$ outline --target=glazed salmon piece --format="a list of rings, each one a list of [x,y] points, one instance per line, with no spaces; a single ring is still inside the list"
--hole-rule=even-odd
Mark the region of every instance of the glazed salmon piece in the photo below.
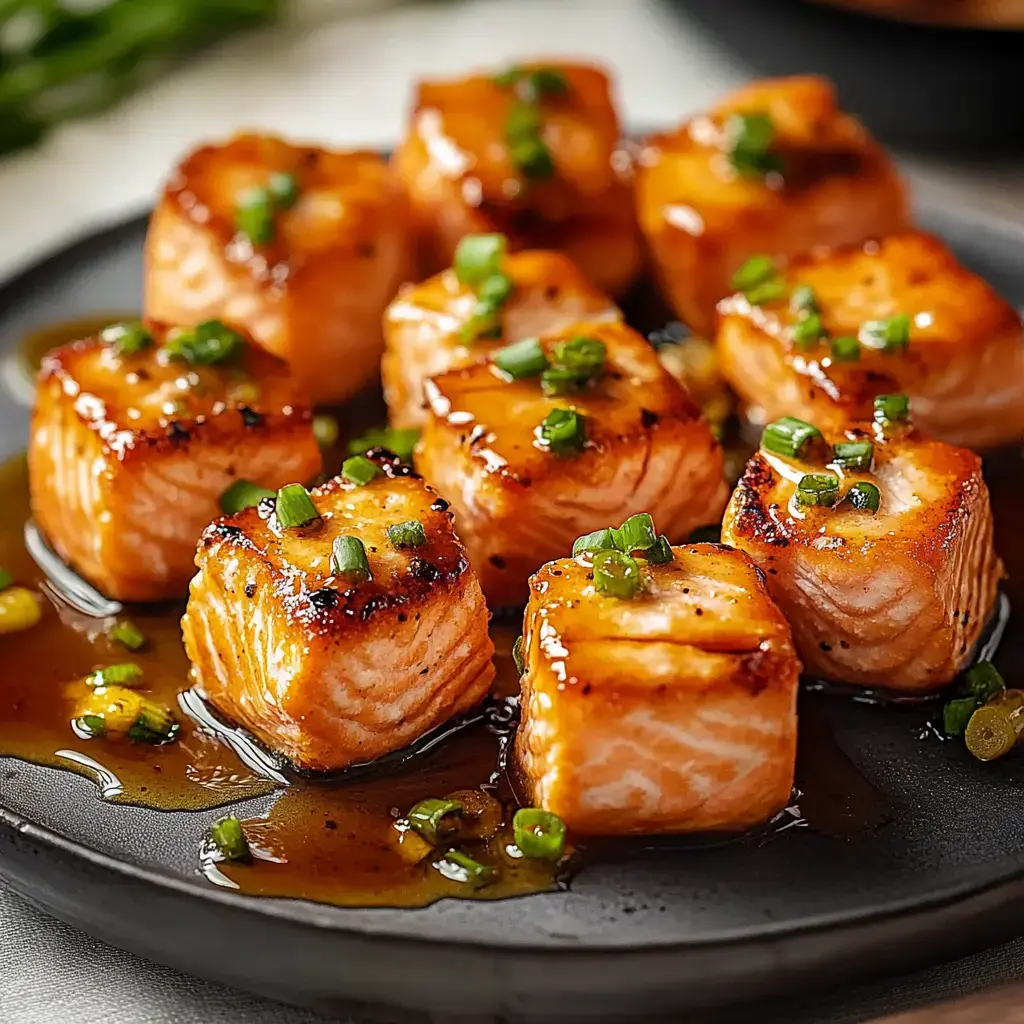
[[[466,337],[479,299],[473,287],[462,283],[453,267],[421,283],[404,285],[384,316],[386,348],[382,363],[384,390],[391,423],[398,427],[420,426],[426,416],[422,384],[429,377],[485,359],[489,353],[511,342],[564,329],[582,320],[620,320],[621,312],[611,299],[595,289],[566,255],[551,251],[527,251],[506,255],[500,262],[501,270],[512,283],[512,291],[499,310],[499,337]]]
[[[321,456],[312,431],[310,409],[282,364],[222,325],[206,325],[207,336],[228,340],[224,361],[212,365],[169,355],[166,345],[195,334],[150,323],[126,328],[150,339],[142,350],[123,353],[116,339],[123,328],[108,329],[107,336],[75,342],[50,352],[42,362],[28,454],[32,510],[35,521],[59,555],[109,597],[130,601],[153,601],[184,596],[193,570],[194,544],[205,526],[220,513],[219,497],[235,481],[243,478],[270,489],[290,480],[313,478],[321,469]]]
[[[661,365],[646,340],[621,322],[592,323],[537,342],[553,363],[560,346],[582,336],[605,347],[601,375],[580,388],[560,395],[546,395],[537,376],[511,380],[493,360],[432,377],[425,387],[430,408],[416,456],[418,469],[452,505],[458,529],[491,605],[512,605],[526,601],[529,574],[570,547],[575,537],[643,510],[654,514],[671,540],[684,539],[695,527],[717,521],[728,494],[722,475],[722,450],[689,396]],[[574,441],[545,440],[543,422],[568,417],[580,427]]]
[[[778,269],[776,297],[753,303],[742,291],[722,301],[717,340],[723,372],[747,404],[750,417],[762,423],[788,413],[834,430],[871,416],[873,398],[880,393],[902,392],[911,396],[916,424],[923,432],[954,444],[982,448],[1017,441],[1024,435],[1024,332],[1018,312],[982,279],[961,265],[941,240],[920,232],[908,232],[858,246],[814,253]],[[807,332],[809,312],[793,306],[797,293],[812,295],[819,327]],[[871,324],[891,324],[888,343]]]
[[[216,317],[247,331],[268,351],[286,361],[315,402],[342,401],[375,377],[383,345],[379,319],[408,269],[407,214],[401,187],[377,153],[332,151],[296,145],[268,136],[240,135],[223,144],[203,146],[188,156],[171,175],[153,215],[146,244],[145,307],[148,316],[171,323],[192,324]]]
[[[889,157],[856,120],[838,108],[834,88],[827,80],[809,75],[755,82],[728,96],[708,113],[694,118],[675,131],[647,139],[637,159],[636,192],[639,222],[650,248],[661,289],[682,320],[707,337],[714,329],[716,303],[732,291],[730,277],[751,255],[761,253],[790,258],[818,246],[853,244],[904,229],[910,222],[904,186]]]
[[[935,689],[949,683],[966,664],[993,611],[1003,567],[994,550],[992,515],[980,459],[973,452],[924,437],[910,426],[890,422],[857,425],[809,442],[794,458],[770,450],[767,437],[748,464],[725,513],[722,540],[747,552],[767,574],[770,592],[792,625],[795,641],[808,673],[825,679],[913,693]],[[829,474],[838,479],[838,491],[823,497],[833,505],[803,505],[797,492],[805,474]],[[855,442],[870,460],[870,469],[836,465],[835,443]],[[873,496],[878,510],[855,506],[852,491]]]
[[[270,501],[210,524],[201,538],[182,631],[196,681],[214,705],[300,768],[317,771],[339,769],[402,748],[449,717],[470,709],[487,695],[494,673],[487,611],[478,582],[455,535],[446,505],[416,476],[384,458],[377,461],[382,472],[362,487],[339,477],[310,492],[318,517],[305,526],[281,528]],[[338,537],[359,538],[371,580],[336,572],[331,552]],[[414,547],[397,547],[387,528],[415,520],[422,526],[421,543]]]
[[[644,260],[634,212],[628,155],[620,148],[620,128],[605,71],[589,65],[558,61],[547,64],[534,63],[456,79],[419,83],[406,137],[392,161],[408,192],[423,276],[450,267],[457,242],[467,234],[498,232],[508,235],[514,249],[562,249],[597,288],[618,297],[636,278]]]
[[[674,547],[672,561],[659,565],[640,563],[647,589],[628,600],[597,592],[590,555],[555,560],[542,567],[532,579],[524,629],[521,722],[516,740],[518,766],[534,803],[559,815],[577,834],[665,833],[748,828],[771,817],[787,804],[793,781],[797,728],[796,697],[800,667],[785,618],[769,597],[763,575],[746,555],[715,544]]]

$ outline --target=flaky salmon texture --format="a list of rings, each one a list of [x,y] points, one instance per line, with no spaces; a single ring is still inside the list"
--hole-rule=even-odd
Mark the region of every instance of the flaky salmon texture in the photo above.
[[[192,573],[196,538],[219,512],[218,497],[239,477],[273,489],[293,479],[312,479],[321,469],[321,456],[312,430],[309,406],[281,363],[230,331],[211,326],[212,334],[234,341],[233,354],[219,365],[198,364],[169,354],[163,343],[190,333],[153,324],[128,326],[130,331],[144,331],[149,340],[139,352],[121,353],[117,339],[122,328],[112,328],[112,342],[98,338],[79,341],[52,351],[43,359],[28,449],[31,502],[34,519],[61,557],[108,596],[122,600],[151,601],[184,596]]]
[[[478,300],[474,289],[462,283],[452,267],[421,283],[404,285],[384,315],[386,350],[382,362],[383,386],[391,423],[397,427],[420,426],[427,415],[423,387],[427,378],[480,361],[497,348],[529,337],[556,333],[578,322],[621,319],[621,312],[611,300],[592,286],[568,256],[554,251],[533,250],[505,255],[498,267],[512,282],[512,293],[500,308],[498,337],[467,340],[463,333],[471,322]]]
[[[906,232],[863,245],[815,252],[778,269],[782,286],[769,301],[753,301],[742,291],[721,302],[717,341],[723,373],[750,408],[751,416],[764,422],[789,413],[835,430],[871,415],[872,401],[877,394],[901,392],[911,396],[916,426],[926,433],[955,444],[984,448],[1019,440],[1024,434],[1024,332],[1018,312],[979,276],[962,266],[939,238],[920,232]],[[792,297],[800,289],[811,296],[821,330],[799,336],[808,311],[793,308]],[[885,338],[884,325],[895,321],[905,317],[905,332]]]
[[[554,359],[559,346],[582,336],[605,347],[606,356],[600,377],[564,395],[546,394],[536,376],[510,380],[495,363],[479,363],[429,379],[426,390],[430,409],[417,452],[417,467],[452,504],[458,529],[492,606],[522,604],[527,596],[529,575],[545,562],[571,548],[574,537],[646,510],[653,514],[671,541],[684,539],[696,527],[717,521],[727,498],[720,446],[684,389],[668,374],[645,339],[620,322],[590,323],[541,339],[540,348]],[[559,448],[545,438],[543,422],[564,412],[578,417],[574,444]]]
[[[187,156],[171,175],[151,219],[145,254],[144,303],[147,316],[187,325],[217,317],[250,332],[256,342],[287,363],[315,402],[341,401],[355,393],[375,376],[383,346],[380,318],[409,268],[406,207],[403,192],[378,153],[343,152],[296,145],[268,136],[242,134],[222,144],[202,146]]]
[[[861,424],[839,434],[825,432],[824,442],[872,442],[873,457],[870,468],[844,469],[835,464],[835,451],[813,441],[798,459],[785,457],[762,448],[749,462],[725,513],[722,540],[747,552],[766,572],[770,591],[792,625],[795,642],[809,674],[830,680],[909,692],[929,691],[949,683],[966,664],[993,610],[1004,568],[994,549],[992,516],[980,458],[970,451],[927,438],[908,426]],[[795,492],[806,473],[833,472],[840,478],[833,506],[801,505]],[[877,487],[878,509],[859,508],[847,498],[857,484]]]
[[[319,771],[340,769],[402,748],[448,718],[474,707],[487,693],[494,675],[487,611],[478,582],[454,533],[447,505],[417,477],[386,459],[377,460],[384,473],[362,487],[337,477],[310,492],[319,517],[307,526],[282,529],[267,502],[211,524],[201,537],[182,632],[196,683],[215,706],[301,769]],[[332,570],[332,544],[339,537],[357,537],[364,546],[371,579],[354,581]],[[387,533],[388,527],[416,520],[423,526],[422,544],[399,548]]]
[[[524,629],[521,725],[517,737],[517,762],[532,801],[561,817],[577,834],[620,834],[742,829],[766,820],[786,805],[793,781],[797,730],[796,697],[800,668],[786,620],[770,598],[761,572],[745,554],[719,545],[697,544],[673,548],[672,562],[646,566],[647,589],[630,600],[597,593],[588,555],[549,562],[532,579]]]

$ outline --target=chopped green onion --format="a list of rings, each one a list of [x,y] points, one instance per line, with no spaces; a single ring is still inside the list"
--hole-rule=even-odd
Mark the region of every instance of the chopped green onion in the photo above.
[[[478,234],[464,236],[458,244],[454,256],[454,268],[459,281],[463,284],[475,289],[482,285],[487,279],[501,272],[502,261],[507,251],[508,241],[504,234]]]
[[[907,395],[903,394],[878,395],[874,400],[874,420],[880,423],[907,422],[910,417],[910,401]]]
[[[841,504],[848,504],[857,510],[875,513],[879,510],[881,499],[879,488],[874,484],[863,480],[854,484],[847,492]]]
[[[904,350],[909,343],[911,322],[908,314],[900,314],[884,320],[870,321],[862,324],[859,333],[859,340],[864,346],[890,354]]]
[[[212,365],[224,363],[240,356],[245,344],[243,336],[218,320],[211,320],[198,324],[195,328],[181,333],[166,342],[164,348],[169,355],[197,365]]]
[[[388,527],[386,531],[388,538],[398,548],[415,548],[426,544],[426,534],[422,523],[417,520],[410,520]]]
[[[785,282],[781,277],[769,280],[749,289],[744,292],[747,301],[753,306],[759,306],[779,299],[785,294],[786,288]]]
[[[346,577],[350,583],[369,582],[372,577],[364,545],[359,538],[351,536],[341,536],[334,539],[332,547],[332,553],[330,567],[332,574]]]
[[[145,644],[145,636],[141,631],[132,621],[125,619],[117,622],[109,629],[107,635],[110,640],[117,643],[132,651],[140,650]]]
[[[565,75],[560,71],[551,67],[541,67],[533,70],[527,74],[526,79],[534,95],[538,97],[549,96],[558,96],[565,95],[569,90],[569,83]]]
[[[550,397],[560,397],[577,392],[581,385],[581,379],[575,371],[560,367],[551,367],[542,373],[540,379],[541,388],[544,394]]]
[[[583,377],[590,378],[599,376],[603,373],[607,352],[605,344],[598,339],[584,336],[576,336],[569,340],[555,345],[553,351],[553,361],[556,366],[573,371]]]
[[[570,456],[582,450],[586,441],[586,421],[583,415],[573,410],[558,408],[552,410],[545,418],[540,426],[540,438],[546,442],[553,453],[560,457]]]
[[[805,284],[797,286],[790,295],[790,309],[796,313],[819,314],[820,311],[813,288]]]
[[[269,189],[260,187],[247,190],[240,197],[235,210],[235,227],[255,245],[266,245],[273,241],[275,236],[275,226],[276,202]]]
[[[251,861],[252,857],[250,847],[239,819],[233,816],[226,816],[214,822],[209,831],[209,838],[220,854],[225,860],[245,862]]]
[[[511,162],[528,180],[543,180],[551,177],[555,171],[554,160],[550,150],[541,136],[539,135],[510,139],[509,152]]]
[[[839,479],[835,474],[827,473],[813,473],[804,475],[797,484],[795,496],[798,503],[807,506],[833,506],[838,498],[839,488]]]
[[[674,555],[672,548],[666,536],[662,534],[658,536],[654,545],[642,553],[649,563],[654,564],[665,564],[673,561]]]
[[[303,485],[295,483],[284,486],[277,493],[275,516],[279,527],[283,529],[302,527],[320,518],[319,513],[309,493]]]
[[[732,274],[731,281],[732,288],[737,291],[745,292],[749,289],[778,277],[778,269],[774,259],[768,255],[760,254],[751,257]]]
[[[643,580],[638,563],[629,555],[619,550],[603,550],[595,553],[593,557],[593,571],[595,587],[598,593],[622,599],[633,599],[642,588]]]
[[[768,113],[752,113],[732,115],[725,124],[726,151],[735,170],[743,175],[758,176],[782,170],[782,161],[778,155],[769,151],[776,135],[772,119]]]
[[[326,450],[331,447],[337,442],[339,435],[339,427],[336,419],[332,416],[325,414],[317,414],[312,421],[312,430],[319,447]]]
[[[817,343],[824,333],[820,317],[817,313],[808,313],[792,327],[792,336],[796,345],[801,348],[808,348]]]
[[[990,661],[980,661],[971,666],[967,673],[967,685],[972,696],[976,701],[984,702],[1001,693],[1006,689],[1005,681],[999,672]]]
[[[791,458],[801,458],[805,456],[810,445],[822,437],[820,431],[813,425],[793,417],[786,416],[774,421],[766,426],[761,437],[761,447],[776,454]]]
[[[85,681],[87,685],[94,688],[114,686],[115,685],[133,687],[142,682],[143,672],[139,665],[132,663],[120,663],[99,669],[86,676]]]
[[[972,697],[954,699],[946,703],[943,709],[943,730],[947,736],[958,736],[964,734],[971,718],[978,705],[977,701]]]
[[[836,337],[831,340],[831,355],[833,362],[854,362],[859,360],[861,355],[860,344],[857,338],[849,335]]]
[[[408,818],[410,826],[427,841],[436,846],[440,845],[453,836],[459,828],[464,807],[460,801],[448,799],[428,798],[416,804],[409,813]]]
[[[474,888],[482,888],[497,880],[497,873],[494,868],[482,864],[463,852],[451,849],[435,866],[444,877],[452,881],[470,885]]]
[[[537,338],[526,338],[500,349],[492,355],[494,363],[513,380],[535,376],[543,372],[549,366],[547,357]]]
[[[12,584],[14,579],[13,575],[8,571],[0,567],[0,591],[4,590]]]
[[[100,331],[100,337],[103,342],[112,346],[119,354],[126,355],[136,354],[150,346],[153,341],[153,336],[141,321],[112,324]]]
[[[519,808],[513,818],[514,843],[526,857],[555,861],[561,857],[564,851],[566,839],[566,827],[564,821],[552,812],[537,808]]]
[[[518,83],[524,77],[525,72],[522,68],[513,65],[504,71],[493,76],[492,81],[497,87],[505,89],[510,88]]]
[[[525,670],[525,664],[523,656],[524,639],[521,634],[516,639],[512,647],[512,657],[518,673],[521,677]]]
[[[105,718],[101,715],[87,714],[76,719],[75,724],[91,738],[98,738],[104,736],[106,732],[106,725]]]
[[[976,710],[971,717],[964,734],[967,750],[981,761],[991,761],[1008,754],[1017,744],[1024,721],[1024,715],[1020,714],[1020,701],[1011,703],[998,703],[986,704]]]
[[[833,453],[832,462],[844,469],[870,469],[873,460],[874,446],[871,440],[859,440],[839,442],[833,446]]]
[[[219,497],[220,507],[224,515],[233,515],[246,508],[256,506],[263,498],[274,498],[277,492],[257,485],[245,479],[238,479]]]
[[[268,190],[277,208],[286,209],[293,207],[298,200],[300,192],[298,182],[294,174],[282,172],[275,172],[270,177],[268,183]]]
[[[542,118],[539,108],[534,104],[527,102],[520,102],[512,105],[505,123],[505,132],[507,140],[514,143],[519,140],[529,141],[538,136],[542,126]]]
[[[349,442],[348,447],[349,454],[362,454],[374,448],[384,448],[396,455],[403,462],[411,462],[415,448],[420,436],[420,431],[415,428],[375,428],[364,435]]]
[[[503,273],[495,273],[487,278],[479,288],[478,295],[481,303],[491,304],[494,308],[498,308],[506,302],[514,290],[514,284],[511,278]]]
[[[143,699],[136,719],[127,732],[128,738],[133,741],[155,745],[160,745],[173,741],[181,727],[170,710],[147,699]]]
[[[345,459],[341,468],[341,476],[346,480],[360,486],[364,486],[377,477],[383,475],[381,468],[371,460],[363,455],[354,455]]]
[[[572,550],[573,557],[577,557],[583,553],[614,549],[616,547],[615,532],[609,528],[604,528],[579,537],[574,542]]]
[[[469,318],[462,326],[460,332],[461,340],[467,343],[483,338],[491,338],[500,336],[501,330],[500,310],[514,289],[514,284],[506,274],[494,273],[484,280],[478,291],[478,299]]]
[[[629,517],[619,528],[612,531],[615,548],[625,553],[630,554],[637,550],[644,551],[654,546],[657,538],[653,520],[649,513],[640,513]]]

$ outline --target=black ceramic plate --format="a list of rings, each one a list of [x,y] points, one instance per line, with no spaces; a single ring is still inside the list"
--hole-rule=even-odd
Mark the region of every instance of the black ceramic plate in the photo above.
[[[345,909],[296,901],[251,898],[214,888],[196,873],[195,839],[217,812],[188,815],[105,804],[85,778],[0,758],[0,873],[28,899],[105,940],[192,973],[322,1009],[378,1007],[517,1016],[574,1014],[592,1020],[764,1000],[801,987],[828,986],[917,966],[1005,940],[1018,932],[1024,905],[1024,757],[983,767],[958,744],[918,738],[934,708],[876,707],[838,697],[802,697],[803,778],[808,781],[807,823],[731,841],[703,844],[663,842],[626,854],[598,853],[564,892],[498,902],[443,901],[423,910]],[[0,288],[0,342],[9,352],[22,332],[36,323],[138,305],[144,220],[140,219],[80,242]],[[963,212],[924,208],[922,222],[949,239],[963,259],[1017,303],[1024,302],[1024,231]],[[0,395],[0,445],[8,455],[22,449],[27,435],[28,410],[7,393]],[[1024,669],[1024,638],[1012,620],[998,660],[1016,680]],[[1019,529],[1019,513],[1008,503],[999,508],[997,539]],[[240,814],[262,814],[272,796],[243,804]],[[1015,467],[1020,457],[1013,452],[998,459]]]

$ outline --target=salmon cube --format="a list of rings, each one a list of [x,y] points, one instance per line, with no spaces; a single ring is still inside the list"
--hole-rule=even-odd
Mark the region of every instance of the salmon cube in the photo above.
[[[910,224],[904,187],[891,159],[856,120],[838,108],[834,88],[828,81],[810,75],[758,81],[728,96],[707,114],[698,116],[673,132],[649,137],[637,159],[636,186],[639,222],[649,244],[661,289],[679,316],[698,332],[709,337],[714,327],[716,303],[729,293],[732,274],[757,252],[790,258],[818,246],[853,244],[903,229]]]
[[[595,66],[561,62],[532,64],[456,79],[419,83],[407,135],[392,161],[410,196],[412,221],[424,276],[450,267],[456,244],[467,234],[501,232],[508,236],[514,248],[561,249],[567,253],[596,287],[616,297],[624,293],[640,271],[644,257],[633,204],[629,160],[620,143],[620,128],[606,73]]]
[[[283,364],[220,323],[208,323],[195,330],[170,329],[151,322],[110,327],[98,338],[79,341],[50,352],[42,361],[28,453],[32,514],[56,553],[109,597],[130,601],[156,601],[185,595],[191,574],[196,541],[205,526],[220,513],[219,498],[239,478],[272,489],[292,479],[311,479],[321,470],[321,456],[312,430],[310,409]]]
[[[476,577],[455,534],[447,507],[428,486],[393,459],[360,460],[370,470],[363,485],[338,476],[309,494],[311,520],[300,526],[281,523],[282,497],[212,523],[203,534],[196,555],[197,572],[182,625],[185,647],[197,682],[214,705],[300,769],[319,771],[340,769],[400,749],[449,718],[469,710],[487,695],[494,675],[487,609]]]
[[[423,384],[429,377],[476,362],[506,344],[564,329],[582,320],[620,320],[621,312],[609,298],[594,288],[566,255],[551,251],[526,251],[507,255],[500,262],[501,272],[513,283],[509,297],[501,304],[491,337],[479,337],[473,328],[474,312],[479,302],[475,289],[461,282],[455,269],[448,269],[421,283],[404,285],[384,316],[386,349],[382,364],[384,390],[391,423],[397,427],[419,427],[426,417]]]
[[[500,350],[487,362],[438,375],[427,382],[428,416],[417,452],[417,467],[453,506],[457,526],[490,603],[500,606],[524,603],[528,594],[528,576],[542,564],[567,550],[576,536],[645,510],[655,515],[671,540],[683,539],[696,527],[717,521],[728,494],[723,475],[721,448],[688,395],[663,367],[646,340],[621,322],[593,323],[533,342],[550,370],[514,379],[500,365],[513,366]],[[581,345],[602,355],[594,374],[574,387],[561,388],[564,367]]]
[[[188,156],[171,175],[153,215],[146,244],[145,307],[148,316],[171,323],[192,325],[215,317],[249,332],[260,345],[285,360],[315,402],[342,401],[375,378],[383,346],[380,317],[407,271],[407,214],[401,187],[377,153],[332,151],[295,145],[268,136],[240,135],[223,144],[203,146]]]
[[[787,804],[793,783],[797,730],[796,698],[800,668],[785,618],[769,597],[762,572],[741,552],[715,544],[674,547],[672,560],[662,564],[638,563],[646,585],[632,600],[599,592],[593,554],[548,562],[532,579],[524,626],[521,720],[516,742],[518,766],[533,803],[556,814],[577,834],[664,833],[744,829],[769,819]]]
[[[791,418],[770,425],[734,492],[723,522],[722,540],[748,553],[767,574],[769,589],[792,626],[797,648],[809,674],[835,681],[917,694],[948,684],[967,663],[994,609],[1003,567],[993,548],[993,520],[980,458],[973,452],[924,437],[907,423],[884,418],[885,409],[902,409],[892,396],[879,400],[879,422],[851,426],[837,434]]]
[[[1018,441],[1024,436],[1024,334],[1019,313],[981,278],[958,263],[943,241],[922,232],[908,232],[858,246],[820,251],[776,268],[768,298],[758,299],[759,283],[722,301],[717,339],[723,373],[748,405],[748,416],[763,423],[789,413],[834,431],[871,416],[874,397],[897,391],[911,396],[915,423],[923,432],[951,443],[981,448]],[[759,273],[770,273],[766,262]]]

